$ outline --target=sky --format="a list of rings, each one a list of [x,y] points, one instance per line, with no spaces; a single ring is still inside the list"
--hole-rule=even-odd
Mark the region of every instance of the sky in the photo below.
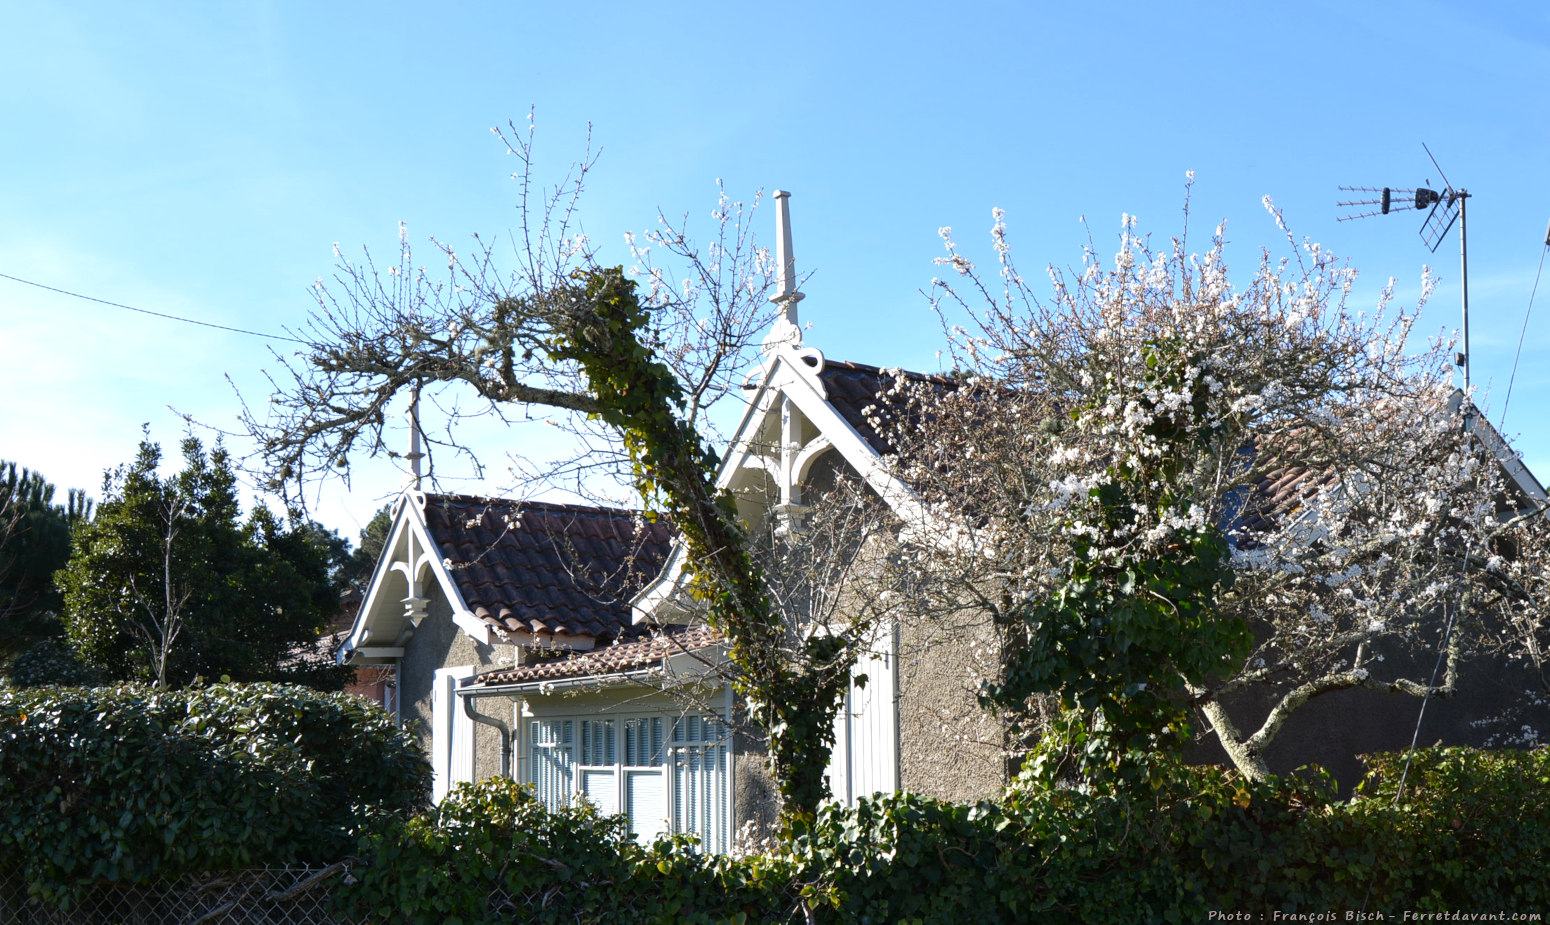
[[[1161,240],[1181,231],[1185,173],[1193,169],[1192,240],[1223,219],[1236,272],[1252,272],[1261,247],[1285,242],[1261,203],[1269,194],[1295,232],[1346,258],[1363,274],[1351,304],[1371,303],[1391,276],[1401,303],[1414,303],[1425,264],[1441,278],[1419,330],[1450,333],[1460,325],[1458,229],[1432,254],[1418,236],[1422,216],[1414,211],[1337,223],[1339,186],[1442,187],[1424,142],[1455,188],[1468,189],[1472,373],[1485,406],[1503,429],[1543,481],[1550,472],[1550,305],[1532,307],[1550,213],[1550,7],[1530,2],[1072,3],[441,3],[0,3],[0,274],[150,311],[268,334],[300,328],[314,305],[310,285],[333,272],[334,253],[394,255],[401,221],[416,248],[502,238],[517,226],[515,163],[489,129],[535,115],[538,180],[553,183],[590,143],[599,154],[582,207],[583,226],[607,262],[627,262],[623,233],[651,228],[659,211],[708,231],[719,179],[736,200],[789,189],[807,343],[834,358],[935,370],[942,333],[921,292],[939,272],[941,226],[986,258],[992,207],[1003,208],[1021,266],[1074,266],[1088,237],[1110,251],[1125,213]],[[40,471],[57,486],[100,492],[103,471],[132,458],[144,423],[173,458],[189,417],[207,442],[221,431],[235,456],[251,452],[236,425],[240,403],[263,407],[279,360],[297,345],[139,314],[0,278],[0,457]],[[403,479],[390,462],[355,461],[350,488],[332,481],[311,494],[313,514],[351,539]],[[444,490],[517,492],[500,457],[523,448],[527,434],[488,426],[469,433],[490,465],[485,478],[447,466]],[[756,213],[763,241],[773,243],[774,209]]]

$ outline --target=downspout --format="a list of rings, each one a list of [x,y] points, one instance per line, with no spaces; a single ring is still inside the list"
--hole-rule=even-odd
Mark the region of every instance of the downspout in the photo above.
[[[465,714],[471,721],[492,727],[498,731],[501,743],[500,756],[500,769],[501,777],[511,778],[512,734],[510,727],[503,721],[474,711],[474,703],[475,695],[462,693],[460,690],[459,695],[462,699]]]

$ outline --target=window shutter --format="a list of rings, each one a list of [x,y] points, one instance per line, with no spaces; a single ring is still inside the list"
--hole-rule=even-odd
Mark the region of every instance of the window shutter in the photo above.
[[[473,756],[474,746],[473,723],[467,716],[456,693],[460,681],[475,674],[475,666],[460,666],[437,669],[434,675],[432,693],[432,736],[433,800],[438,803],[447,795],[453,784],[471,780],[473,775]]]

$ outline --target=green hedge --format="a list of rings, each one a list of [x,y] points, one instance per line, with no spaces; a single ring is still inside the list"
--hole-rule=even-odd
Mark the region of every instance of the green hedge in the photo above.
[[[1355,800],[1336,801],[1330,781],[1321,775],[1250,783],[1217,768],[1177,768],[1155,782],[1155,790],[1122,798],[1061,791],[1014,790],[1003,803],[966,807],[901,794],[866,803],[852,811],[828,810],[803,850],[833,885],[837,920],[849,922],[953,922],[972,910],[976,922],[1207,922],[1213,912],[1244,912],[1271,921],[1270,913],[1385,912],[1543,912],[1550,909],[1550,751],[1485,753],[1462,749],[1434,749],[1417,754],[1401,802],[1393,802],[1403,755],[1371,757],[1369,777]]]
[[[168,692],[133,686],[89,689],[47,689],[0,692],[0,867],[22,870],[32,891],[58,900],[96,881],[142,881],[197,871],[223,871],[272,864],[334,861],[349,853],[371,826],[409,817],[426,805],[430,771],[418,747],[384,712],[359,698],[282,685],[216,685]]]
[[[1337,800],[1328,778],[1317,775],[1252,783],[1219,769],[1165,766],[1142,788],[1120,795],[1018,787],[999,801],[962,806],[903,793],[823,810],[812,827],[773,855],[735,858],[700,855],[687,837],[636,845],[623,822],[584,805],[550,813],[524,788],[501,779],[459,788],[438,807],[421,813],[429,772],[415,745],[378,709],[353,698],[273,685],[229,685],[169,693],[133,688],[0,693],[0,866],[22,868],[34,892],[66,903],[91,884],[274,864],[361,859],[334,897],[341,911],[379,923],[471,925],[517,921],[634,923],[807,921],[855,923],[1186,923],[1210,921],[1213,913],[1334,913],[1517,912],[1550,911],[1550,750],[1488,753],[1446,748],[1419,752],[1396,802],[1403,756],[1377,756],[1353,800]]]
[[[631,839],[622,816],[603,816],[588,804],[549,813],[528,789],[509,780],[492,778],[476,785],[460,785],[437,808],[374,839],[349,883],[334,894],[341,912],[377,923],[424,923],[428,925],[504,925],[511,922],[759,922],[780,920],[794,907],[795,868],[789,859],[757,857],[739,859],[695,854],[690,839],[675,836],[644,848]]]
[[[1331,782],[1321,775],[1247,783],[1234,773],[1208,768],[1169,767],[1142,792],[1122,797],[1020,787],[1001,801],[967,806],[900,794],[822,811],[814,827],[775,856],[734,859],[697,856],[683,839],[636,846],[620,822],[584,807],[549,813],[522,788],[501,780],[459,789],[432,813],[379,834],[338,900],[377,923],[490,923],[516,921],[652,922],[805,920],[857,923],[1190,923],[1210,921],[1213,913],[1247,913],[1268,922],[1272,913],[1384,912],[1542,912],[1550,908],[1550,751],[1490,753],[1441,748],[1418,754],[1398,806],[1393,798],[1403,756],[1378,756],[1358,797],[1338,802]],[[490,905],[491,892],[509,898],[511,906]]]

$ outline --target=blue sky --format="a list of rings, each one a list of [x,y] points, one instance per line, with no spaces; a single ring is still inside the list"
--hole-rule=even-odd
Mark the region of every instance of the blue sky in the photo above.
[[[1088,224],[1103,248],[1127,211],[1161,238],[1179,231],[1185,171],[1197,171],[1191,223],[1201,233],[1223,218],[1240,271],[1281,238],[1259,201],[1271,194],[1297,234],[1318,240],[1363,271],[1359,307],[1392,275],[1408,303],[1428,262],[1443,279],[1421,323],[1428,332],[1458,327],[1457,236],[1431,255],[1419,241],[1417,213],[1336,223],[1339,184],[1410,187],[1440,180],[1420,145],[1428,143],[1455,185],[1469,188],[1473,375],[1497,421],[1550,219],[1550,10],[1532,3],[1310,3],[917,4],[301,3],[4,4],[0,43],[0,273],[161,312],[267,332],[301,324],[311,306],[308,284],[332,271],[332,246],[391,255],[401,220],[415,243],[504,234],[515,225],[514,164],[488,130],[536,109],[540,174],[552,178],[582,152],[588,124],[601,155],[583,208],[587,233],[622,263],[621,234],[650,227],[659,208],[707,228],[719,177],[735,197],[790,189],[808,342],[834,357],[932,369],[941,337],[923,299],[944,224],[981,254],[993,206],[1004,207],[1023,267],[1077,262]],[[170,451],[184,430],[172,407],[214,427],[234,428],[238,403],[227,376],[256,404],[269,395],[262,371],[276,366],[263,340],[124,312],[0,279],[0,456],[40,470],[58,485],[98,489],[103,469],[131,458],[143,421]],[[1531,316],[1505,427],[1542,479],[1550,472],[1550,303]],[[350,536],[399,482],[391,467],[357,466],[354,492],[330,486],[316,500],[320,518]],[[492,462],[528,438],[489,428],[478,436]],[[759,230],[772,239],[773,210],[764,209]]]

